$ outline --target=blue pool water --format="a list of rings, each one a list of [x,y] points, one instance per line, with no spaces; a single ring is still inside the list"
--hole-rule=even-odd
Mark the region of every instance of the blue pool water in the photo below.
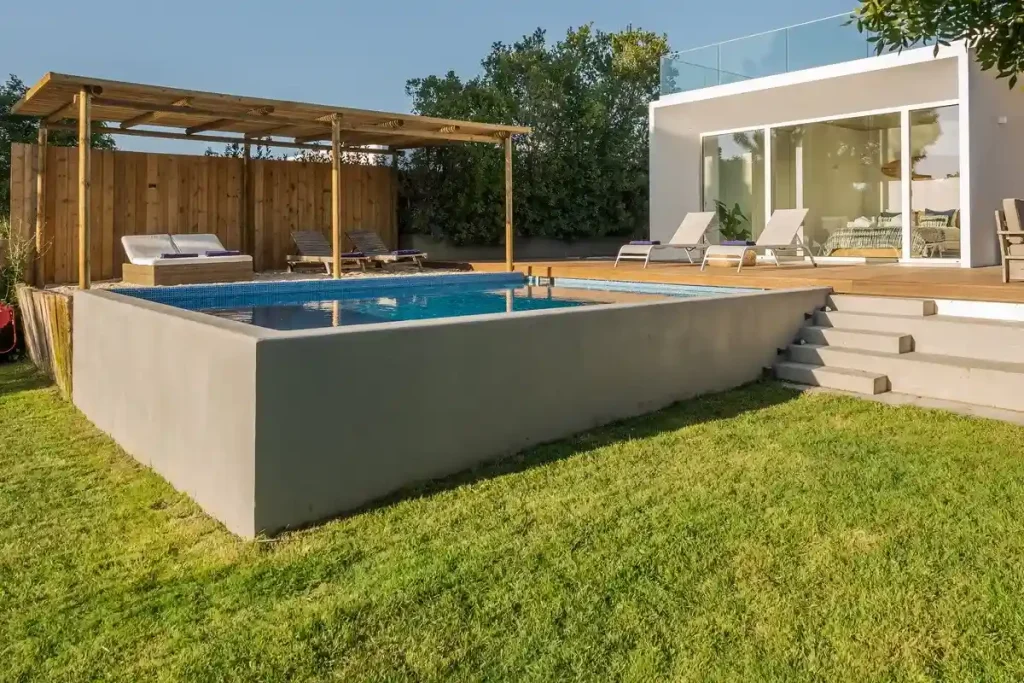
[[[707,296],[744,291],[735,289],[610,283],[598,288],[593,281],[571,281],[569,286],[548,287],[531,284],[523,275],[502,273],[409,277],[290,281],[149,288],[119,289],[118,293],[276,330],[295,330],[489,314],[507,313],[645,301],[671,296],[680,297]]]

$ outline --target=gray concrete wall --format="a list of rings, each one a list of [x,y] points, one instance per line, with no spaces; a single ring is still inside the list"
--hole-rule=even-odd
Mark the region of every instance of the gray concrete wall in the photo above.
[[[73,358],[73,402],[91,420],[141,463],[151,467],[238,535],[251,536],[256,532],[254,512],[255,482],[254,459],[257,328],[101,291],[77,292],[74,299]]]
[[[616,305],[471,319],[394,323],[370,328],[270,334],[257,345],[256,473],[256,529],[271,532],[348,511],[411,483],[446,475],[537,443],[561,438],[614,420],[645,413],[695,395],[727,389],[754,380],[775,361],[776,349],[790,344],[808,312],[824,304],[828,289],[771,292],[637,305]]]

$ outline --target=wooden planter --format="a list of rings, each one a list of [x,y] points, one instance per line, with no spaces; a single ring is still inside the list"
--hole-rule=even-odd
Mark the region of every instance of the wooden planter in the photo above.
[[[727,267],[736,268],[738,265],[737,259],[711,258],[707,260],[707,265],[711,267]],[[743,263],[744,267],[752,266],[756,265],[757,257],[756,253],[752,251],[749,251],[744,254]]]
[[[30,358],[37,367],[53,379],[64,396],[70,399],[72,386],[72,299],[68,295],[45,291],[21,284],[17,289],[18,313],[24,341]]]

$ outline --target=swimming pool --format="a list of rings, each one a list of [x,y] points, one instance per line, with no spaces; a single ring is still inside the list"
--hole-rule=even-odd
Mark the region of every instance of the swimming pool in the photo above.
[[[494,314],[507,314],[598,305],[651,302],[673,297],[703,297],[750,291],[739,289],[560,279],[557,286],[542,285],[517,273],[363,278],[149,288],[118,289],[118,293],[274,330],[300,330]]]
[[[825,305],[828,288],[768,292],[556,279],[553,286],[515,274],[471,273],[83,291],[74,294],[72,399],[83,414],[143,464],[155,470],[236,533],[248,537],[280,531],[355,510],[416,483],[455,473],[504,455],[701,394],[728,389],[757,379],[804,324],[806,316]],[[283,307],[316,318],[285,330],[252,323],[257,312],[283,327]],[[364,315],[380,324],[354,324]]]

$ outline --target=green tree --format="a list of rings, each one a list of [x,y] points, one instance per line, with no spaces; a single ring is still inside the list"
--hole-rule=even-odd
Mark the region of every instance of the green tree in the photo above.
[[[37,118],[11,115],[12,106],[28,91],[26,86],[15,74],[10,74],[8,80],[0,88],[0,217],[9,215],[10,205],[11,145],[16,142],[33,143],[37,141],[39,123]],[[48,138],[49,144],[57,146],[77,146],[77,134],[69,131],[51,131]],[[115,144],[111,136],[103,134],[92,134],[93,148],[114,149]]]
[[[1015,86],[1019,73],[1024,72],[1024,4],[1019,0],[863,0],[855,15],[855,21],[860,31],[870,31],[878,53],[909,47],[918,44],[935,42],[936,46],[947,45],[953,41],[964,40],[969,47],[975,50],[978,61],[984,70],[995,68],[1000,78],[1008,78],[1010,88]]]
[[[483,74],[465,81],[452,72],[410,80],[406,86],[417,114],[531,126],[534,134],[514,138],[515,223],[517,234],[567,239],[645,232],[648,220],[648,104],[659,92],[659,59],[668,52],[667,37],[631,27],[617,33],[605,33],[587,25],[568,31],[562,40],[550,44],[541,28],[512,45],[496,43],[482,62]],[[500,150],[486,145],[457,145],[417,149],[400,160],[402,183],[400,211],[403,229],[446,237],[456,243],[498,244],[503,233],[503,156]]]

